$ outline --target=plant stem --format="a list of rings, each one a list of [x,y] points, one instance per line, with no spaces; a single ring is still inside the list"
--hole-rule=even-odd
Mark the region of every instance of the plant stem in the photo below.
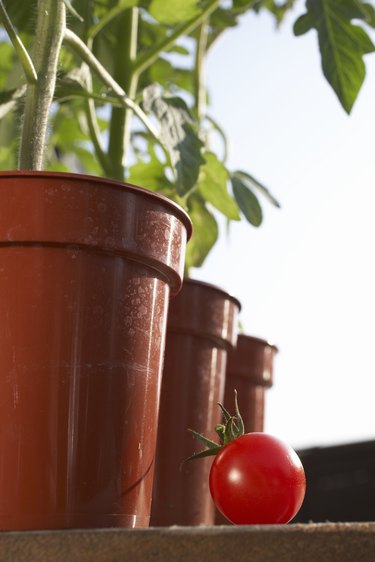
[[[200,26],[196,45],[195,66],[194,78],[195,92],[195,107],[199,121],[201,120],[205,111],[206,103],[206,89],[204,79],[204,65],[207,47],[208,31],[208,21],[206,20]]]
[[[126,94],[122,87],[117,83],[103,66],[93,54],[84,42],[74,33],[66,28],[65,33],[64,40],[68,46],[72,48],[81,59],[82,61],[86,62],[89,67],[106,86],[112,90],[117,97],[119,102],[123,107],[132,109],[133,111],[159,144],[160,140],[158,132],[141,108],[131,99]]]
[[[203,10],[195,17],[189,21],[177,27],[173,33],[153,49],[147,52],[142,56],[139,57],[136,61],[133,68],[133,72],[139,75],[152,65],[158,58],[161,52],[165,52],[172,48],[178,39],[182,36],[188,35],[198,27],[202,22],[206,21],[211,14],[220,4],[220,0],[211,0]]]
[[[133,8],[124,12],[119,19],[117,31],[118,41],[114,71],[114,76],[116,80],[127,92],[129,98],[133,100],[136,94],[138,82],[138,78],[133,72],[133,66],[137,51],[138,17],[138,8]],[[132,113],[131,108],[120,108],[112,107],[108,153],[109,159],[112,164],[113,172],[113,176],[117,179],[124,180],[124,165],[130,142],[130,129]]]
[[[28,85],[26,94],[19,160],[19,169],[41,170],[43,166],[45,144],[48,119],[55,88],[58,59],[66,24],[66,16],[64,0],[39,0],[38,5],[36,30],[32,56],[37,74],[37,83]]]
[[[94,99],[90,98],[86,100],[86,118],[91,140],[93,144],[96,156],[100,164],[105,175],[110,177],[111,173],[111,168],[106,154],[103,149],[101,141],[100,130],[97,119],[95,104]],[[89,92],[92,92],[92,77],[89,69],[87,67],[86,85]]]

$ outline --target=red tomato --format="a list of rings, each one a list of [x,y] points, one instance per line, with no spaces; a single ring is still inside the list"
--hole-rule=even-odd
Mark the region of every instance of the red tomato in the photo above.
[[[214,459],[210,473],[209,484],[212,497],[217,507],[233,524],[280,524],[289,522],[296,514],[300,508],[304,499],[306,484],[304,469],[299,458],[293,449],[275,437],[268,434],[256,432],[242,435],[224,446]]]

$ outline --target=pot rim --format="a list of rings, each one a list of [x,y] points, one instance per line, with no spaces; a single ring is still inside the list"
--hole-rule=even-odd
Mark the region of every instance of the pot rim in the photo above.
[[[189,277],[183,279],[183,284],[190,284],[217,291],[236,304],[238,308],[238,312],[240,312],[242,308],[241,302],[233,295],[222,288],[214,284],[207,282],[195,279]]]
[[[51,171],[19,170],[1,170],[0,177],[27,177],[43,176],[44,177],[64,178],[72,180],[80,180],[106,184],[110,187],[117,189],[129,188],[132,191],[138,192],[142,195],[152,198],[158,199],[163,203],[172,208],[179,217],[186,229],[187,233],[187,241],[192,237],[192,222],[187,212],[179,205],[162,194],[158,193],[137,185],[109,178],[87,174]]]
[[[242,333],[240,332],[238,335],[238,339],[241,338],[250,340],[264,345],[265,346],[272,348],[275,352],[275,353],[279,352],[279,348],[274,344],[270,341],[256,336],[252,336],[248,334]]]

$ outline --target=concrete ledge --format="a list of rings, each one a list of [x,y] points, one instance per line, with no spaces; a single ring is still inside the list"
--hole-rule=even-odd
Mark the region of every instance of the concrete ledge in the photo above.
[[[300,524],[280,526],[251,526],[179,527],[127,530],[119,529],[19,532],[0,532],[0,562],[159,562],[194,562],[198,561],[213,562],[230,561],[243,562],[375,562],[375,523],[328,523],[326,524]]]

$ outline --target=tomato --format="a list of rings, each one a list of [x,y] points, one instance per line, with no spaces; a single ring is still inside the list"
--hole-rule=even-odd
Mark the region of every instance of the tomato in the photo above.
[[[241,435],[222,447],[215,457],[212,464],[209,479],[210,491],[214,502],[223,515],[233,523],[238,524],[280,524],[289,522],[296,514],[300,508],[304,499],[306,483],[304,470],[300,460],[294,450],[277,438],[268,434],[255,432]]]

